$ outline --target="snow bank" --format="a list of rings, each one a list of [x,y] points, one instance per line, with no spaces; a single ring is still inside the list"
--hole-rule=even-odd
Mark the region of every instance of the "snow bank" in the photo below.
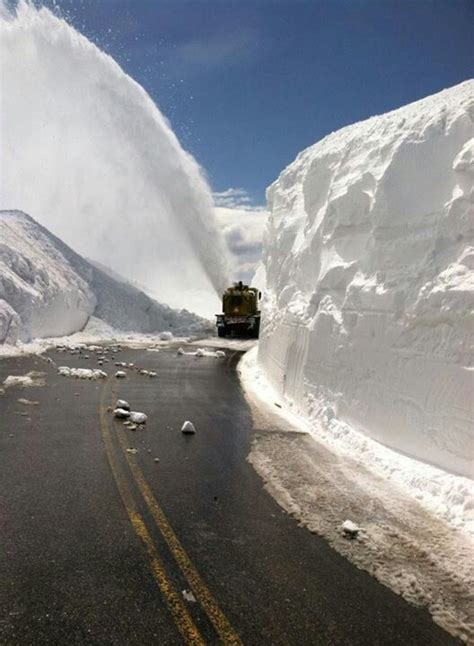
[[[17,208],[29,213],[85,256],[104,263],[128,278],[139,281],[153,290],[159,300],[173,307],[186,307],[204,314],[213,314],[218,302],[216,291],[220,293],[227,284],[226,249],[214,216],[212,196],[195,160],[182,149],[166,120],[143,88],[121,70],[115,61],[49,10],[20,1],[15,15],[0,15],[0,70],[2,103],[0,130],[3,157],[1,208]]]
[[[210,328],[209,322],[185,310],[178,311],[158,303],[119,277],[114,277],[83,258],[27,215],[18,211],[0,211],[0,343],[12,344],[19,340],[26,342],[33,338],[67,335],[83,329],[93,313],[95,317],[89,332],[93,335],[111,338],[119,329],[141,333],[161,332],[165,339],[173,340],[172,328],[177,335],[207,332]]]
[[[27,341],[34,337],[65,335],[81,329],[86,323],[96,306],[96,297],[88,284],[65,259],[52,238],[43,234],[35,222],[18,212],[0,212],[0,300],[0,331],[0,343],[14,343],[19,339]]]
[[[473,434],[473,361],[469,351],[473,327],[474,256],[473,219],[474,146],[473,141],[474,81],[467,82],[390,113],[342,129],[302,152],[266,192],[270,214],[263,251],[267,286],[258,359],[274,387],[289,405],[315,423],[313,427],[341,436],[354,429],[400,452],[472,478]]]

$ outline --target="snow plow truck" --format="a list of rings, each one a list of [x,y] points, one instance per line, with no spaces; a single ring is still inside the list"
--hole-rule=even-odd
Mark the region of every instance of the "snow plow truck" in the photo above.
[[[239,281],[225,291],[223,295],[222,304],[222,314],[216,314],[218,337],[235,336],[242,336],[258,338],[260,326],[260,317],[259,302],[261,295],[257,288],[248,286]]]

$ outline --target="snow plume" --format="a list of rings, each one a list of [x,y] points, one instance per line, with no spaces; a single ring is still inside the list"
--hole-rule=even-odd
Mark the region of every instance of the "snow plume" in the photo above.
[[[211,194],[195,160],[183,150],[166,120],[143,88],[123,72],[116,62],[66,23],[45,8],[38,9],[21,0],[13,15],[7,16],[4,6],[0,12],[0,45],[2,171],[1,208],[20,209],[30,214],[82,254],[102,262],[129,278],[147,285],[163,302],[209,314],[217,305],[217,295],[227,284],[227,253],[223,239],[216,225]]]
[[[403,453],[464,476],[472,477],[473,419],[473,373],[472,341],[474,306],[474,237],[473,233],[474,159],[474,81],[467,82],[395,111],[337,131],[300,154],[267,191],[270,216],[263,253],[267,277],[259,360],[270,380],[287,402],[314,421],[314,431],[346,439],[353,429]]]

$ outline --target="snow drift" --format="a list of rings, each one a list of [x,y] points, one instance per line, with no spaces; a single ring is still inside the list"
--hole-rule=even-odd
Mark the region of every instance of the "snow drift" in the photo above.
[[[170,329],[177,334],[205,331],[209,326],[208,322],[185,310],[177,311],[156,302],[139,290],[124,281],[112,276],[83,258],[27,215],[18,211],[0,211],[0,343],[14,344],[17,340],[28,341],[36,337],[46,337],[67,335],[82,329],[92,314],[117,330],[132,330],[136,332],[153,332]]]
[[[296,409],[338,435],[352,427],[394,449],[459,474],[473,477],[473,362],[472,353],[474,269],[473,203],[474,157],[474,81],[470,81],[397,110],[342,129],[302,152],[266,192],[270,215],[264,248],[267,289],[258,359],[272,383]]]
[[[0,136],[2,141],[1,208],[27,212],[83,255],[105,264],[130,279],[140,281],[156,293],[159,300],[175,307],[186,307],[202,313],[213,313],[218,304],[215,290],[220,293],[227,284],[226,249],[215,221],[211,194],[194,159],[183,150],[167,122],[144,89],[122,71],[116,62],[49,10],[20,1],[15,15],[0,14],[0,62],[1,98]]]

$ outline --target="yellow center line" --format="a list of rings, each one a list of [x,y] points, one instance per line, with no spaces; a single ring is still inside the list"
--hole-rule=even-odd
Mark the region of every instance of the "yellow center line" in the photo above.
[[[105,384],[102,391],[100,405],[100,426],[102,437],[111,469],[123,503],[134,531],[144,546],[154,578],[159,587],[176,624],[184,639],[185,644],[195,646],[207,646],[205,642],[193,621],[181,597],[176,591],[174,585],[167,576],[164,566],[142,517],[138,511],[135,502],[127,484],[125,474],[116,456],[109,425],[109,418],[106,404],[108,392],[108,384]]]
[[[222,642],[227,646],[243,646],[243,643],[224,614],[188,556],[167,519],[165,514],[153,494],[134,456],[125,450],[129,447],[124,431],[119,431],[117,435],[138,488],[146,503],[156,524],[195,596],[207,614]]]

